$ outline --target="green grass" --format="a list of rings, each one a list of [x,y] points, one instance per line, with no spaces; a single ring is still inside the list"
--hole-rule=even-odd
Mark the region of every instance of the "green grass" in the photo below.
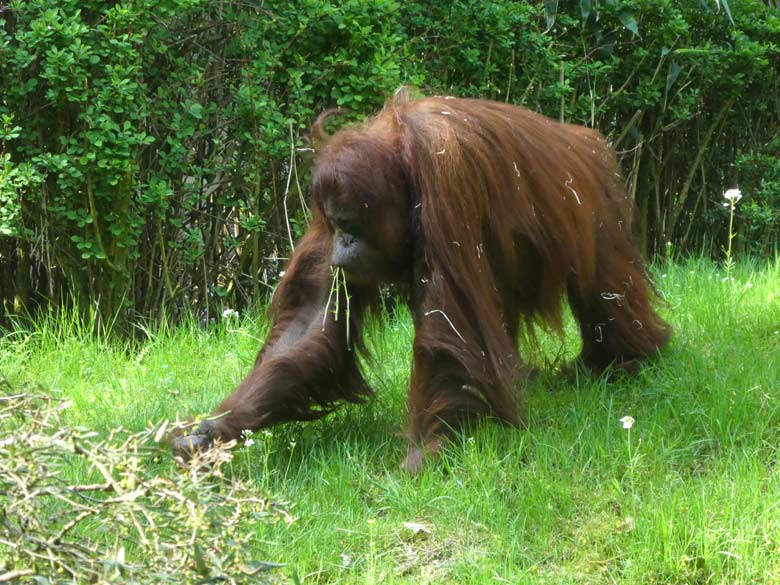
[[[542,335],[539,348],[523,348],[523,354],[543,371],[525,391],[529,429],[520,430],[487,423],[466,430],[437,462],[412,479],[396,469],[406,447],[402,438],[413,329],[407,314],[390,323],[370,323],[368,340],[376,360],[366,368],[379,398],[367,406],[347,407],[317,423],[288,425],[256,434],[254,446],[238,448],[231,472],[256,484],[258,492],[283,501],[297,520],[291,524],[258,524],[255,546],[261,558],[288,564],[281,574],[305,583],[775,583],[780,581],[780,471],[777,466],[780,443],[780,261],[738,263],[730,280],[707,260],[694,260],[657,269],[657,285],[666,301],[661,310],[676,329],[672,344],[659,360],[630,379],[571,381],[558,376],[548,367],[560,353],[570,360],[579,346],[570,321],[566,342]],[[244,316],[206,331],[193,324],[174,329],[150,329],[148,342],[136,348],[97,338],[74,320],[49,318],[0,338],[0,374],[18,388],[36,384],[73,401],[69,422],[103,431],[119,425],[137,430],[160,418],[208,412],[246,374],[263,335],[263,319]],[[618,420],[626,414],[637,419],[629,433]]]

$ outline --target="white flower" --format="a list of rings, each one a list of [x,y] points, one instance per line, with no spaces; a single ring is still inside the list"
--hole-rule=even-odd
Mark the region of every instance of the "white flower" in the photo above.
[[[239,312],[229,308],[225,308],[222,314],[222,317],[226,319],[231,318],[236,318],[236,320],[239,316]]]
[[[620,421],[622,424],[624,429],[631,429],[635,421],[634,417],[629,416],[625,416],[620,419]]]
[[[742,194],[740,190],[736,188],[725,191],[724,198],[726,201],[723,206],[726,206],[734,205],[742,198]]]
[[[256,441],[252,438],[253,436],[253,431],[249,429],[244,429],[241,433],[241,438],[243,439],[245,447],[249,447],[253,445]]]

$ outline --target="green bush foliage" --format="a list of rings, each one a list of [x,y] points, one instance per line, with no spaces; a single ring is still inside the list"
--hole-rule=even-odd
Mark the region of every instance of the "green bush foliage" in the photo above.
[[[320,111],[333,106],[348,108],[356,118],[373,111],[399,86],[521,103],[556,118],[600,128],[620,152],[631,194],[637,201],[636,228],[645,251],[701,248],[719,251],[728,225],[719,203],[724,189],[740,184],[746,194],[737,223],[746,248],[761,253],[774,247],[777,233],[778,157],[780,15],[770,1],[584,0],[569,3],[466,0],[394,1],[278,1],[136,0],[108,3],[97,0],[12,0],[0,10],[0,317],[73,298],[82,306],[97,305],[103,315],[131,321],[140,316],[195,311],[207,322],[227,306],[239,308],[270,291],[295,238],[306,228],[306,129]]]

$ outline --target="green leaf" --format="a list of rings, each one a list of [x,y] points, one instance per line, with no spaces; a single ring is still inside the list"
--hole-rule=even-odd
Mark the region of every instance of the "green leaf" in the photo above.
[[[199,120],[203,118],[203,106],[196,102],[191,105],[188,111],[190,115]]]
[[[669,70],[667,74],[666,86],[665,90],[667,93],[677,79],[681,71],[682,67],[675,62],[671,62],[669,66]]]
[[[622,24],[636,36],[640,36],[638,29],[638,24],[634,15],[632,11],[625,10],[620,13],[619,18]]]
[[[581,13],[583,22],[588,20],[591,13],[592,5],[591,0],[581,0],[580,5]]]
[[[547,26],[545,33],[549,32],[553,27],[555,23],[557,13],[558,5],[558,0],[545,0],[545,11]]]
[[[203,576],[208,576],[210,571],[206,562],[203,551],[199,544],[194,542],[193,554],[196,566],[196,569],[199,574]]]
[[[728,0],[720,0],[732,25],[732,26],[736,26],[730,10],[729,4]]]

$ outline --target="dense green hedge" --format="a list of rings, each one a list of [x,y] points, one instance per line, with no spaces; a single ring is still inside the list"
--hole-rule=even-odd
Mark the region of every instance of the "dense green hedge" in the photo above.
[[[726,214],[719,201],[725,189],[739,184],[745,194],[737,222],[742,244],[761,254],[776,246],[780,221],[780,62],[780,10],[757,0],[583,0],[563,3],[474,0],[229,1],[209,0],[18,0],[0,4],[0,317],[40,305],[75,299],[121,318],[193,309],[207,319],[226,305],[240,307],[271,289],[292,240],[304,230],[306,189],[305,130],[319,111],[338,104],[359,114],[373,111],[398,86],[409,83],[429,92],[488,97],[527,105],[551,116],[600,128],[618,148],[637,206],[637,230],[648,254],[674,243],[678,250],[704,247],[716,254],[725,240]]]

